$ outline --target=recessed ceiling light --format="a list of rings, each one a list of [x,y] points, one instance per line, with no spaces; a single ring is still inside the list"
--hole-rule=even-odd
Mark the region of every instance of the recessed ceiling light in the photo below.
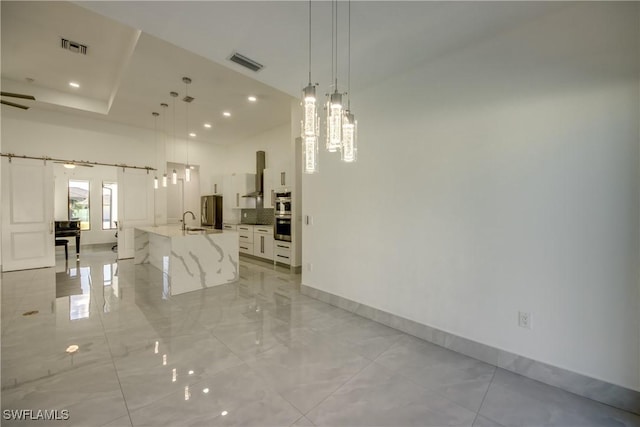
[[[258,99],[254,96],[249,96],[248,99],[250,102],[256,102],[257,100]]]
[[[226,117],[230,117],[231,115],[231,113],[227,111],[223,112],[223,115]]]
[[[190,134],[189,132],[189,136],[194,137],[196,137],[196,133],[191,132]]]
[[[69,82],[69,86],[76,88],[79,88],[80,87],[79,83],[75,82]]]
[[[66,352],[72,354],[70,353],[74,353],[79,350],[79,346],[74,344],[67,347]]]
[[[206,128],[210,128],[213,126],[209,123],[205,123],[204,126]]]

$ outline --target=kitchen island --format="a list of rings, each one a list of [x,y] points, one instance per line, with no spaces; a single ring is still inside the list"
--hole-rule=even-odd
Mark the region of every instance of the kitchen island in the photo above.
[[[182,230],[180,225],[165,225],[159,226],[138,227],[135,231],[135,264],[149,263],[163,273],[163,292],[167,295],[175,295],[236,281],[239,277],[239,254],[238,233],[234,231],[201,228],[188,230]]]

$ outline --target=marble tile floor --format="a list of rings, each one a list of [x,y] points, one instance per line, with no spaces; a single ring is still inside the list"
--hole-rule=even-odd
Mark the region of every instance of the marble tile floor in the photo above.
[[[85,249],[79,262],[58,256],[56,268],[19,271],[1,275],[1,332],[2,426],[44,425],[67,426],[213,426],[217,425],[278,426],[640,426],[639,417],[517,375],[429,343],[300,294],[300,276],[266,264],[242,260],[239,282],[171,297],[161,272],[147,265],[134,265],[131,260],[117,262],[112,251]],[[68,420],[10,420],[10,410],[33,410],[28,418],[38,418],[38,410],[68,412]]]

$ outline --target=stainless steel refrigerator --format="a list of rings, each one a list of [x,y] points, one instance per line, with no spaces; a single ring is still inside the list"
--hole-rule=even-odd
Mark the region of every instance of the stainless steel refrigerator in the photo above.
[[[218,195],[201,196],[201,224],[204,226],[212,226],[216,229],[222,229],[222,224],[223,220],[222,215],[222,196]]]

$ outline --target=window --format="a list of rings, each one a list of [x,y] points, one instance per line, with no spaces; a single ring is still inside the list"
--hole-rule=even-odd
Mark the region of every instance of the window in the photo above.
[[[80,230],[90,230],[90,202],[89,204],[90,194],[89,190],[90,186],[90,182],[85,180],[69,180],[68,189],[69,220],[80,220]]]
[[[117,183],[111,182],[103,182],[102,191],[102,230],[116,229],[118,217],[117,216],[118,211],[117,204]]]

